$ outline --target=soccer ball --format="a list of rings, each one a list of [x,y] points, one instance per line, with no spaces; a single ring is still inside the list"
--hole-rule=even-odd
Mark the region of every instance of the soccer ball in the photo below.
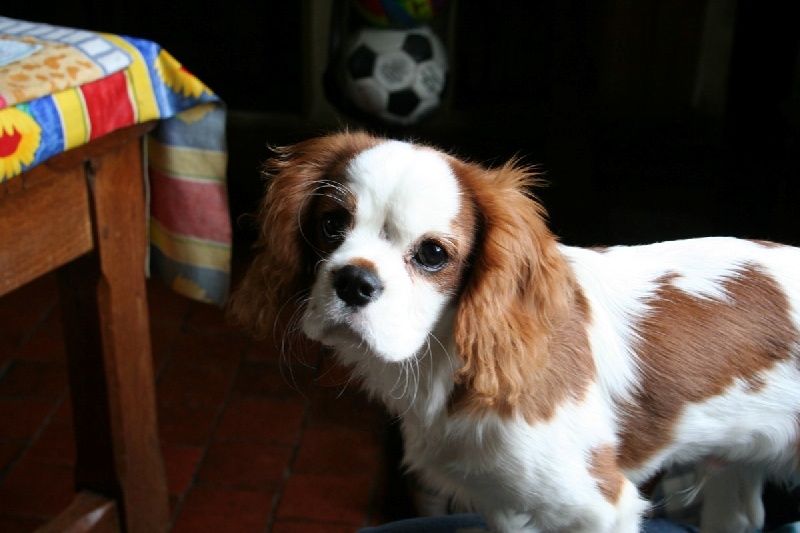
[[[426,26],[406,30],[366,28],[356,31],[343,47],[342,62],[339,68],[341,91],[346,100],[360,110],[388,124],[404,126],[416,123],[439,107],[446,80],[448,65],[445,49],[438,37]]]

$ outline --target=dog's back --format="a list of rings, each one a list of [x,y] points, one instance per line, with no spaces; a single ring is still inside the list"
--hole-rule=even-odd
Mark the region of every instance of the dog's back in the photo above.
[[[768,243],[725,238],[708,238],[634,247],[617,247],[599,251],[565,248],[581,288],[590,303],[592,322],[590,335],[599,378],[616,407],[619,440],[619,464],[629,478],[640,484],[669,463],[703,461],[709,466],[704,488],[704,531],[746,531],[762,523],[761,490],[765,477],[791,478],[797,470],[798,436],[800,417],[800,249]]]

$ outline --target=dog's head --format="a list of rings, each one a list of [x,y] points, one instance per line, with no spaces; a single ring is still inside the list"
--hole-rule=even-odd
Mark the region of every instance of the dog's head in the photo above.
[[[546,339],[550,320],[565,308],[568,291],[567,272],[553,236],[546,227],[542,207],[529,195],[532,173],[512,163],[493,170],[457,159],[434,148],[377,138],[361,133],[343,133],[310,140],[285,149],[268,165],[269,187],[260,214],[261,235],[255,260],[233,298],[233,315],[260,333],[279,334],[295,319],[306,336],[350,357],[375,357],[390,362],[406,361],[425,351],[429,342],[453,343],[462,364],[455,377],[489,399],[502,387],[507,394],[522,387],[504,358],[533,357]]]

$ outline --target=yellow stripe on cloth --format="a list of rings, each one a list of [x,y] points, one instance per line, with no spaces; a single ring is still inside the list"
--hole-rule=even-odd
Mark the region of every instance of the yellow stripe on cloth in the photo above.
[[[145,122],[149,120],[161,118],[148,67],[145,60],[138,49],[120,37],[112,34],[103,34],[103,36],[128,52],[134,60],[125,71],[134,104],[136,116],[136,122]]]
[[[77,88],[56,92],[53,96],[59,113],[64,135],[64,151],[87,143],[90,136],[90,127],[86,110],[81,93]]]
[[[172,279],[171,288],[180,294],[199,301],[210,303],[214,303],[209,297],[207,291],[201,286],[194,281],[179,274],[174,278]]]
[[[229,272],[231,250],[228,244],[199,239],[172,233],[161,225],[157,220],[151,217],[150,224],[150,240],[161,252],[174,261],[201,268],[215,269],[224,272]]]
[[[156,169],[173,176],[201,181],[208,181],[221,183],[225,182],[227,163],[227,152],[166,145],[148,135],[148,158],[151,165]]]

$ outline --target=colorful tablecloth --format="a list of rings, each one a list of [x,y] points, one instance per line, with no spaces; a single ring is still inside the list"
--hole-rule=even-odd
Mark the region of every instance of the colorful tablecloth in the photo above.
[[[0,65],[0,182],[6,181],[55,155],[132,124],[159,120],[147,143],[150,202],[150,273],[162,278],[178,292],[189,297],[222,305],[228,295],[231,247],[231,229],[226,182],[227,152],[225,138],[226,115],[223,101],[156,43],[143,39],[84,31],[0,17],[0,53],[5,48],[11,61]]]

